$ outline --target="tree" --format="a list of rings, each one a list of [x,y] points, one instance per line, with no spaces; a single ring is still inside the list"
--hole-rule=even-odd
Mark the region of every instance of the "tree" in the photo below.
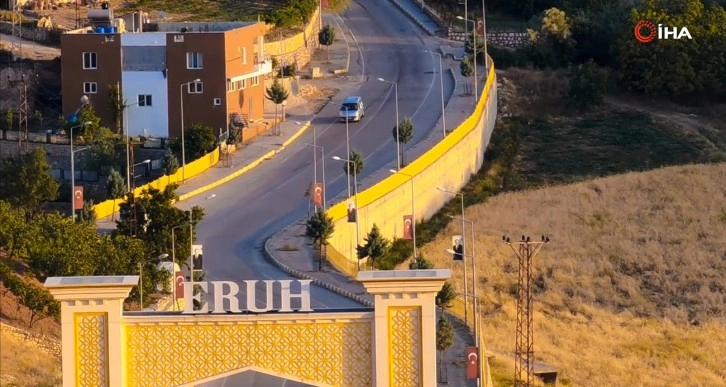
[[[328,10],[337,13],[339,13],[345,10],[349,7],[350,0],[328,0]]]
[[[466,78],[465,89],[465,93],[468,95],[472,94],[471,93],[469,81],[469,78],[473,75],[474,67],[471,60],[468,55],[464,57],[460,63],[460,72],[463,77]]]
[[[34,115],[34,116],[38,122],[40,127],[41,127],[42,129],[44,116],[42,111],[40,110],[35,110]]]
[[[124,180],[120,173],[116,169],[112,168],[109,173],[107,179],[106,186],[107,194],[109,198],[113,199],[113,203],[114,208],[117,199],[122,197],[126,192],[126,188]],[[112,223],[115,219],[115,212],[112,216]]]
[[[123,112],[126,107],[126,103],[121,101],[121,97],[119,87],[118,85],[109,85],[107,92],[108,101],[111,108],[113,119],[116,126],[116,134],[123,134]]]
[[[411,119],[407,117],[398,125],[398,128],[394,126],[392,130],[392,134],[394,139],[400,148],[402,143],[404,146],[401,152],[401,160],[399,160],[399,165],[404,166],[406,162],[405,159],[405,145],[413,139],[414,129],[415,129]]]
[[[162,160],[162,167],[164,171],[164,174],[168,176],[169,182],[171,177],[179,168],[179,162],[178,160],[171,150],[172,149],[168,149],[164,156]]]
[[[375,266],[378,260],[386,256],[390,248],[390,241],[381,234],[378,227],[374,222],[372,229],[364,239],[365,243],[364,245],[358,245],[356,249],[357,251],[357,256],[359,260],[367,257],[370,258],[372,266]]]
[[[126,145],[121,137],[113,133],[110,129],[103,127],[97,127],[93,130],[86,130],[86,143],[89,144],[89,150],[90,156],[88,166],[89,167],[99,171],[105,167],[121,166],[124,162],[123,158],[126,150]]]
[[[185,155],[187,163],[198,159],[214,150],[218,145],[218,139],[211,127],[198,124],[194,124],[193,126],[185,131]]]
[[[414,257],[414,258],[409,264],[409,269],[412,270],[425,270],[432,269],[436,266],[430,261],[424,258],[422,254],[419,252],[417,253],[419,254],[418,258]]]
[[[439,359],[439,364],[440,368],[438,372],[443,373],[443,355],[446,350],[453,344],[454,332],[453,327],[447,318],[442,314],[437,324],[436,339],[436,347],[440,354]]]
[[[4,283],[6,287],[18,297],[19,303],[25,306],[29,309],[31,314],[27,325],[32,328],[34,324],[43,319],[49,317],[59,317],[60,313],[60,305],[50,294],[47,290],[36,286],[26,281],[19,276],[13,273],[4,273]]]
[[[265,98],[271,101],[275,104],[275,117],[276,123],[275,127],[276,132],[272,134],[280,135],[278,122],[278,106],[288,99],[289,93],[278,79],[275,79],[274,83],[270,87],[266,89],[266,93]]]
[[[325,212],[322,208],[319,208],[308,220],[306,226],[306,236],[312,239],[314,245],[318,247],[319,258],[318,263],[318,271],[322,270],[322,264],[323,258],[326,254],[327,246],[329,243],[328,241],[334,232],[334,226],[333,219],[327,216]]]
[[[179,263],[184,265],[191,254],[190,216],[189,212],[176,208],[174,204],[178,198],[175,192],[178,185],[170,184],[163,191],[153,188],[144,189],[139,195],[134,196],[132,200],[127,200],[120,205],[119,218],[116,222],[117,227],[113,234],[129,236],[134,235],[146,245],[146,257],[155,257],[165,253],[169,253],[169,248],[172,244],[171,235],[172,227],[178,227],[175,232],[175,254]],[[192,224],[191,231],[195,233],[196,226],[204,217],[204,212],[201,207],[196,206],[192,207]],[[132,222],[132,213],[137,221]]]
[[[335,29],[331,25],[327,24],[318,32],[318,38],[319,44],[326,46],[327,60],[328,64],[330,62],[329,55],[329,46],[333,44],[335,40]]]
[[[100,127],[101,121],[100,117],[95,112],[91,103],[88,103],[81,108],[76,122],[66,122],[66,129],[78,126],[73,132],[74,137],[82,136],[87,143],[91,142],[94,135]]]
[[[5,118],[7,130],[12,130],[12,128],[14,120],[14,112],[12,108],[13,107],[9,107],[6,112]]]
[[[364,157],[360,151],[352,150],[348,158],[349,162],[344,163],[343,170],[348,175],[355,175],[356,179],[359,177],[365,165]]]
[[[479,64],[483,63],[485,57],[484,40],[482,36],[477,36],[476,41],[476,57]],[[465,53],[470,54],[474,54],[474,34],[471,34],[467,41],[465,43]]]
[[[20,158],[7,158],[0,165],[0,196],[6,200],[12,205],[23,210],[26,220],[34,218],[46,202],[55,200],[58,196],[58,189],[59,185],[50,173],[50,167],[44,149],[38,148]]]
[[[97,218],[95,210],[93,207],[94,203],[93,199],[88,200],[84,200],[82,209],[80,215],[79,219],[83,222],[92,223],[95,225],[96,218]]]
[[[606,91],[606,85],[608,74],[606,70],[602,69],[591,59],[586,63],[575,66],[571,66],[568,73],[569,87],[568,96],[570,104],[577,109],[583,110],[591,106],[598,105],[602,103],[604,95]]]
[[[453,287],[449,281],[446,281],[442,287],[442,288],[437,294],[435,301],[437,306],[444,310],[448,309],[451,305],[451,304],[456,298],[456,293]]]

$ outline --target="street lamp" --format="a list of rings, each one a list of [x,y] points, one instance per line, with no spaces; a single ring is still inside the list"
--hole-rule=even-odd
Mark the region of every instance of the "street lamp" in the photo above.
[[[382,78],[378,78],[378,81],[393,84],[395,88],[395,99],[396,121],[395,127],[396,129],[396,136],[397,158],[397,166],[396,171],[400,171],[401,160],[400,151],[400,145],[399,138],[400,140],[399,127],[400,124],[399,115],[398,94],[397,89],[397,82],[389,81]]]
[[[477,67],[477,63],[476,59],[477,53],[476,34],[477,36],[476,27],[476,22],[471,20],[466,19],[466,18],[461,16],[457,16],[457,19],[465,21],[465,36],[468,35],[467,31],[468,24],[469,22],[473,23],[474,28],[473,31],[473,61],[475,85],[474,84],[475,94],[474,92],[475,97],[475,101],[478,101],[478,88]]]
[[[184,127],[184,107],[183,88],[186,84],[188,91],[189,89],[189,84],[194,83],[200,82],[202,81],[198,78],[191,81],[180,84],[180,108],[181,130],[181,138],[182,160],[182,182],[185,182],[185,169],[186,165],[185,156]]]
[[[346,147],[347,157],[350,157],[350,145],[349,128],[349,124],[348,107],[343,104],[342,107],[345,111],[346,133]],[[347,174],[347,188],[349,198],[351,196],[350,185],[350,174]]]
[[[418,260],[416,241],[416,226],[415,203],[415,193],[414,176],[398,171],[389,168],[389,172],[395,174],[397,173],[410,178],[411,186],[411,203],[412,225],[412,231],[413,253],[414,260]]]
[[[439,53],[428,50],[423,51],[431,54],[438,55],[439,59],[440,75],[440,82],[441,100],[442,118],[443,134],[446,138],[446,125],[445,116],[446,118],[445,109],[444,97],[443,78],[442,55]]]
[[[124,131],[126,139],[126,178],[126,184],[127,192],[131,190],[131,182],[130,169],[132,161],[130,155],[130,137],[128,129],[128,119],[127,108],[135,105],[139,105],[139,102],[128,104],[123,104],[123,115]]]
[[[360,240],[359,229],[358,197],[357,182],[357,178],[356,169],[351,160],[342,158],[337,156],[333,156],[333,160],[342,161],[348,163],[348,170],[353,172],[354,188],[355,195],[354,199],[356,214],[355,213],[356,235],[356,242],[355,244],[357,247]],[[356,258],[358,265],[358,270],[360,270],[360,260]]]
[[[69,131],[70,144],[71,164],[71,206],[72,210],[71,212],[72,220],[75,221],[75,203],[74,199],[75,195],[75,165],[74,167],[75,152],[79,152],[88,149],[88,147],[73,151],[73,129],[78,128],[82,128],[88,125],[92,124],[92,122],[88,121],[81,124],[71,127]]]
[[[323,146],[317,145],[316,141],[317,137],[316,132],[316,128],[317,127],[313,126],[313,144],[306,143],[305,145],[313,148],[314,174],[314,183],[317,183],[317,149],[320,149],[321,153],[322,167],[322,173],[323,195],[323,201],[322,206],[324,211],[326,208],[326,194],[327,186],[326,188],[325,169],[325,154]]]
[[[143,264],[153,260],[160,260],[165,259],[170,255],[165,253],[164,253],[153,259],[143,260],[138,263],[139,272],[140,276],[139,275],[140,282],[139,286],[140,298],[140,310],[143,310]]]
[[[466,252],[465,243],[466,238],[465,236],[466,230],[465,226],[464,207],[464,197],[463,193],[459,193],[447,190],[440,187],[435,188],[442,192],[461,197],[461,209],[462,231],[462,246]],[[466,257],[462,256],[464,271],[464,282],[465,292],[468,292],[468,277],[466,263]],[[468,301],[465,297],[465,323],[468,323]]]

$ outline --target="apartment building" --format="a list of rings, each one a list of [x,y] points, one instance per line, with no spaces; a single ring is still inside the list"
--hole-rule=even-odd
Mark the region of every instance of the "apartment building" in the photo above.
[[[90,102],[106,127],[115,128],[114,107],[109,91],[117,85],[125,108],[123,116],[128,133],[133,136],[177,138],[181,135],[182,120],[186,129],[197,122],[224,131],[230,124],[239,127],[263,118],[264,87],[263,77],[272,71],[272,61],[264,55],[265,24],[260,22],[180,22],[143,24],[143,33],[140,27],[132,27],[130,32],[118,32],[125,29],[124,24],[110,18],[107,26],[97,25],[64,33],[61,38],[63,111],[64,117],[69,117],[79,110],[84,99]]]

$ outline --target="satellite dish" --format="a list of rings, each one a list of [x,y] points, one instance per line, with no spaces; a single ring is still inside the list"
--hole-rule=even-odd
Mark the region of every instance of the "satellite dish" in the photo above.
[[[166,16],[166,13],[161,11],[160,11],[156,13],[158,14],[157,15],[159,19],[164,20],[165,20]]]
[[[81,98],[81,104],[85,105],[88,104],[89,100],[89,97],[87,95],[83,95]]]

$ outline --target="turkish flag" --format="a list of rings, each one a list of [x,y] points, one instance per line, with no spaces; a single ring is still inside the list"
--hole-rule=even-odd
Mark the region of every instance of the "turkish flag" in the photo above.
[[[477,19],[476,24],[476,30],[477,34],[482,35],[484,35],[484,24],[482,20],[483,19]]]
[[[479,355],[478,347],[467,347],[467,364],[466,371],[467,379],[471,380],[476,379],[479,377],[480,366]]]
[[[404,215],[403,218],[403,222],[404,226],[403,231],[403,239],[409,240],[413,239],[413,231],[412,226],[413,220],[412,215]]]
[[[74,186],[73,195],[74,210],[82,210],[83,208],[84,203],[83,196],[84,191],[83,186]]]
[[[184,287],[183,285],[186,280],[185,275],[183,271],[177,271],[175,274],[175,286],[174,284],[176,291],[176,299],[179,299],[184,298]]]
[[[323,207],[324,188],[322,184],[320,183],[314,183],[313,186],[313,197],[314,205],[319,207]]]
[[[324,9],[328,9],[328,0],[321,0],[321,8]]]

